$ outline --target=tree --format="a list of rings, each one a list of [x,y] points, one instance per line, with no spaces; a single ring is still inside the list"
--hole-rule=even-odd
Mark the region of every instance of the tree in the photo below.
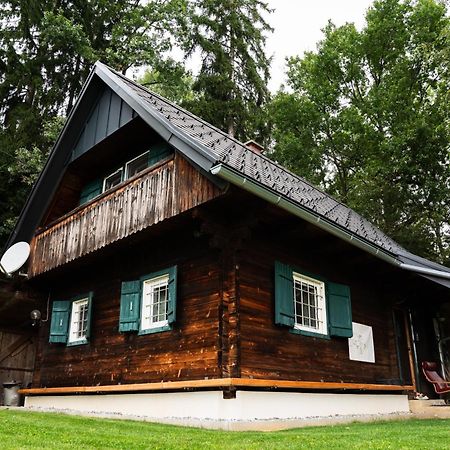
[[[182,105],[195,101],[196,95],[193,90],[194,78],[191,72],[187,71],[182,64],[171,59],[169,59],[156,66],[147,70],[138,82],[152,91],[172,101],[177,104]]]
[[[73,107],[75,100],[95,61],[100,60],[124,73],[130,66],[146,64],[151,67],[164,58],[179,30],[184,29],[186,6],[185,0],[154,0],[150,1],[124,0],[109,1],[105,0],[84,1],[72,0],[2,0],[0,13],[0,247],[8,235],[30,188],[30,180],[37,174],[57,135],[46,131],[62,122],[57,118],[68,113]]]
[[[367,12],[365,27],[359,32],[352,23],[337,28],[330,22],[324,30],[324,39],[317,45],[317,51],[288,60],[288,78],[292,92],[279,92],[270,108],[275,126],[274,136],[276,141],[274,156],[300,174],[309,178],[367,217],[411,251],[444,262],[449,262],[450,180],[450,114],[449,105],[450,79],[449,66],[450,22],[444,3],[433,0],[402,1],[398,0],[377,0]]]
[[[193,1],[192,32],[186,47],[189,56],[198,49],[203,59],[200,71],[192,87],[199,97],[185,106],[224,131],[243,140],[253,138],[263,142],[267,139],[268,131],[264,108],[269,98],[267,85],[270,61],[265,52],[266,34],[272,31],[262,15],[271,12],[266,3],[258,0],[227,0],[218,2],[213,0]]]

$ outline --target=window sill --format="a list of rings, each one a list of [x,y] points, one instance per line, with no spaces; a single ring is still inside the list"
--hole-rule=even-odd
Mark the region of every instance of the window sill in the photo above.
[[[139,330],[138,335],[144,335],[162,332],[172,330],[172,326],[169,324],[167,324],[165,325],[153,328],[151,328],[143,330]]]
[[[317,333],[310,331],[303,330],[296,328],[290,328],[290,330],[289,331],[294,334],[297,334],[310,337],[314,337],[316,338],[329,340],[331,339],[329,335],[327,334]]]
[[[81,339],[83,340],[79,340],[71,342],[67,342],[66,346],[69,347],[83,345],[88,344],[88,340],[86,339]]]

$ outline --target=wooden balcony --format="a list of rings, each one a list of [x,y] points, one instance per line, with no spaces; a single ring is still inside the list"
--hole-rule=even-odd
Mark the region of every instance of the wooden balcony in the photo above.
[[[115,190],[105,193],[88,203],[79,207],[50,225],[46,229],[38,231],[31,243],[31,253],[28,271],[29,277],[34,277],[83,256],[130,235],[197,206],[220,195],[222,191],[179,155],[175,155],[173,159],[148,169],[139,175],[119,185]]]

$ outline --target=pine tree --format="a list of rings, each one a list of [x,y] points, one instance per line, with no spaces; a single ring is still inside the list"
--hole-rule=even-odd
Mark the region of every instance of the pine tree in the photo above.
[[[151,67],[163,59],[185,19],[186,0],[154,0],[150,1],[120,0],[111,1],[103,0],[84,1],[72,0],[0,0],[0,246],[7,236],[32,184],[38,173],[54,141],[62,122],[61,118],[71,110],[83,84],[96,60],[101,60],[123,73],[131,66],[147,65]]]
[[[220,2],[212,0],[193,1],[193,20],[192,44],[188,50],[188,55],[199,50],[203,60],[199,74],[195,81],[193,88],[198,95],[198,99],[185,105],[217,127],[242,140],[253,138],[260,141],[266,141],[268,133],[265,106],[269,98],[267,83],[269,76],[270,59],[266,56],[265,49],[266,35],[272,30],[263,16],[271,12],[266,3],[258,0],[225,0]]]

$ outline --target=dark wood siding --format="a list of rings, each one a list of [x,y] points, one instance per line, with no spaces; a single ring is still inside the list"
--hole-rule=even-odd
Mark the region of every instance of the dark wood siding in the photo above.
[[[310,236],[311,240],[309,245],[301,245],[293,240],[290,246],[276,246],[278,239],[272,235],[270,240],[254,240],[247,243],[245,250],[241,252],[239,264],[241,368],[241,377],[312,381],[334,381],[366,383],[396,383],[399,378],[392,315],[393,292],[390,287],[383,288],[383,278],[347,263],[343,257],[331,249],[324,253],[319,250],[321,246],[317,241],[317,253],[314,252],[314,235]],[[331,281],[350,285],[352,299],[353,321],[371,326],[373,330],[376,359],[375,364],[353,361],[349,360],[347,339],[334,337],[327,339],[299,335],[291,333],[288,328],[274,325],[274,264],[277,259],[326,278]],[[308,241],[305,235],[302,244]]]
[[[219,355],[219,313],[221,276],[217,252],[211,252],[204,240],[193,237],[192,228],[187,224],[175,234],[151,235],[138,244],[125,246],[120,250],[62,274],[47,282],[52,286],[52,299],[64,299],[88,291],[94,291],[90,343],[69,348],[63,344],[48,344],[49,322],[43,323],[40,334],[37,365],[33,385],[43,387],[117,384],[213,378],[220,378]],[[178,268],[177,320],[172,330],[146,335],[138,335],[134,332],[124,334],[118,332],[121,281],[137,279],[143,275],[176,264]]]
[[[35,360],[35,344],[36,340],[32,331],[12,330],[0,329],[0,393],[4,382],[14,381],[20,383],[22,387],[26,387],[30,385],[32,380]],[[3,405],[3,399],[0,395],[0,405]]]
[[[222,193],[218,188],[180,156],[176,155],[173,160],[147,171],[136,179],[131,180],[112,192],[103,194],[100,198],[78,208],[76,210],[36,236],[31,243],[32,248],[28,273],[32,277],[48,271],[164,220],[177,215],[216,197]]]
[[[367,384],[400,384],[392,311],[408,296],[406,279],[402,279],[399,271],[303,221],[230,188],[227,194],[196,208],[195,212],[182,214],[160,223],[38,277],[33,281],[51,287],[53,299],[63,300],[87,291],[94,291],[92,337],[90,344],[73,347],[48,344],[48,321],[41,329],[37,370],[34,379],[34,387],[83,386],[230,377],[261,379],[339,382]],[[351,289],[353,320],[373,328],[376,364],[349,361],[347,338],[324,339],[293,334],[286,328],[274,324],[274,264],[277,260],[334,282],[348,285]],[[135,280],[142,275],[177,264],[178,268],[177,322],[171,331],[141,336],[134,333],[122,334],[118,332],[121,282]]]

